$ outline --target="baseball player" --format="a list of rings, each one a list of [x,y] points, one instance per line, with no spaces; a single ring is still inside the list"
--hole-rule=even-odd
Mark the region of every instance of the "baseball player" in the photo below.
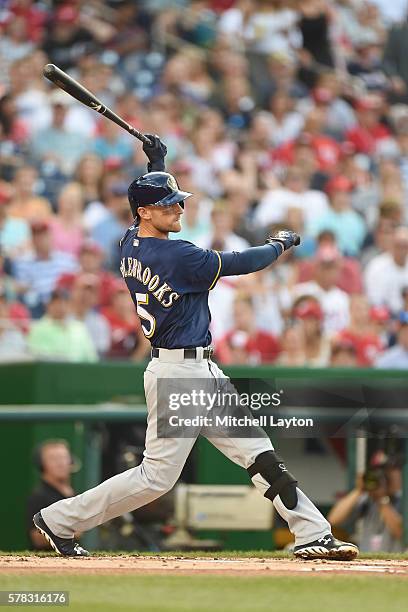
[[[147,173],[131,183],[128,194],[135,221],[120,242],[121,256],[121,273],[126,282],[141,321],[142,330],[151,343],[151,359],[143,375],[148,413],[144,458],[141,464],[109,479],[94,488],[74,497],[59,501],[43,509],[33,517],[34,525],[47,539],[56,552],[68,556],[82,556],[90,554],[74,541],[74,532],[84,532],[120,515],[137,509],[164,494],[175,485],[195,441],[192,437],[157,437],[158,413],[163,406],[158,406],[157,383],[159,379],[199,379],[216,388],[217,380],[229,380],[212,360],[208,294],[221,276],[247,274],[263,269],[278,259],[283,252],[298,245],[301,239],[293,231],[282,231],[268,238],[265,245],[250,248],[242,252],[221,252],[200,249],[188,241],[168,239],[169,233],[180,231],[185,201],[191,194],[180,189],[174,177],[165,172],[164,160],[167,149],[157,136],[148,135],[153,144],[143,147],[149,160]],[[209,437],[210,441],[230,459],[246,470],[256,488],[271,501],[295,537],[294,556],[310,559],[319,558],[349,560],[359,555],[356,545],[339,541],[332,536],[330,525],[300,488],[273,447],[270,440],[262,429],[262,434],[243,438]],[[206,435],[204,427],[199,433]]]

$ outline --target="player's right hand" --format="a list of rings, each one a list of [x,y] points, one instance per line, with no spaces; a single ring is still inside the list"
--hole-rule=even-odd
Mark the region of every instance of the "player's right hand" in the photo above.
[[[294,246],[298,246],[301,242],[300,237],[298,234],[290,230],[281,230],[275,234],[268,237],[265,244],[272,244],[276,242],[280,243],[283,247],[283,252]]]
[[[146,134],[152,144],[143,143],[143,150],[148,158],[151,166],[151,170],[155,170],[160,171],[164,169],[164,159],[167,153],[167,148],[166,146],[157,135]]]

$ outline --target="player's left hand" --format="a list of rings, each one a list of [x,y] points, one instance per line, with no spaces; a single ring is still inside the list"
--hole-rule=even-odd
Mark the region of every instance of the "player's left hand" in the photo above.
[[[283,252],[294,246],[298,246],[301,242],[300,237],[298,234],[290,230],[281,230],[275,234],[268,237],[265,244],[272,244],[275,242],[279,242],[283,247]]]
[[[151,145],[144,143],[143,146],[143,150],[148,158],[149,160],[149,165],[148,167],[149,171],[161,171],[165,169],[164,160],[167,153],[167,148],[166,146],[157,135],[147,134],[146,135],[152,143]]]

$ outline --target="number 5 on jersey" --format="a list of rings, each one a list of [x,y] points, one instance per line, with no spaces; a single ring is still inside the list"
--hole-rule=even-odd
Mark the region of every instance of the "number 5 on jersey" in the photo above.
[[[147,338],[151,338],[154,333],[156,325],[156,320],[143,306],[148,305],[149,299],[149,295],[141,293],[136,293],[137,309],[138,316],[143,320],[149,322],[150,326],[148,328],[142,323],[141,327],[144,334]]]

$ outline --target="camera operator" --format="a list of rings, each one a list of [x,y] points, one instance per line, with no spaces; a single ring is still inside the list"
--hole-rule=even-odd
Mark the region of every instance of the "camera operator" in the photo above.
[[[381,453],[382,459],[378,462],[378,454],[374,456],[366,473],[358,476],[355,488],[335,504],[328,515],[328,519],[333,527],[342,526],[346,523],[353,525],[359,521],[357,532],[360,550],[367,551],[401,552],[403,548],[403,522],[401,512],[402,489],[401,470],[397,462],[389,459]]]
[[[64,439],[51,439],[45,441],[34,449],[33,458],[34,465],[39,470],[41,479],[39,484],[31,493],[27,500],[26,513],[27,532],[30,540],[31,548],[35,550],[49,550],[50,546],[43,536],[33,527],[32,520],[33,513],[38,512],[41,508],[46,507],[57,501],[73,496],[75,493],[71,485],[71,475],[74,470],[75,463],[68,444]]]

